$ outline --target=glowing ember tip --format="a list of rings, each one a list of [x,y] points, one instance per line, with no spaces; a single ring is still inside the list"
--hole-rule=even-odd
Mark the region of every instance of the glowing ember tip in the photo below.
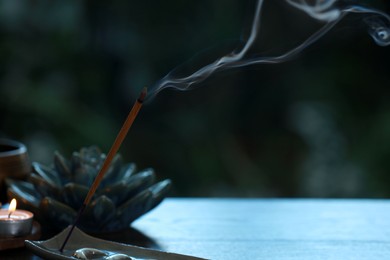
[[[145,86],[140,94],[139,98],[137,100],[138,102],[143,103],[144,99],[145,100],[147,93],[147,89]]]

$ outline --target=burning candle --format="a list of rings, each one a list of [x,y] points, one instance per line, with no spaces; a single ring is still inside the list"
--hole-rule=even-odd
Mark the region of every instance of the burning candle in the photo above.
[[[0,209],[0,237],[14,237],[27,235],[31,233],[32,226],[33,220],[33,213],[29,212],[30,211],[16,209],[16,200],[12,199],[8,209]]]

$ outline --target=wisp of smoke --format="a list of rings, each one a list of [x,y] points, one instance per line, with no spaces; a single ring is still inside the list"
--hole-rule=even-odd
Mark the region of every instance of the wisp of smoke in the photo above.
[[[259,34],[261,15],[264,0],[258,0],[252,25],[250,34],[248,39],[240,51],[234,51],[220,58],[185,77],[178,78],[169,74],[157,82],[150,90],[150,96],[154,96],[158,93],[167,88],[172,88],[183,91],[191,89],[194,84],[199,83],[203,81],[214,73],[227,69],[256,64],[266,64],[283,62],[304,50],[304,49],[318,40],[344,18],[348,13],[356,13],[365,14],[366,19],[362,20],[368,25],[368,32],[376,43],[381,46],[386,46],[390,45],[390,16],[387,14],[378,10],[357,5],[346,5],[343,1],[337,0],[285,0],[289,5],[302,11],[311,17],[325,24],[323,26],[298,45],[284,53],[276,56],[250,58],[246,57],[249,50],[254,44]]]

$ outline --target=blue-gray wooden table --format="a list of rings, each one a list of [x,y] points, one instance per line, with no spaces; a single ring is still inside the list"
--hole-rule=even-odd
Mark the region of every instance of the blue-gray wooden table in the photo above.
[[[203,198],[167,198],[154,210],[134,222],[132,231],[109,234],[105,239],[129,243],[152,248],[211,259],[221,260],[272,259],[390,259],[390,200],[342,199],[237,199],[229,198],[225,199]],[[0,259],[39,259],[26,249],[19,249],[0,252]]]
[[[228,260],[247,259],[390,259],[390,200],[334,199],[214,199],[206,198],[204,199],[167,199],[156,209],[134,223],[135,227],[154,240],[165,250],[212,259]]]

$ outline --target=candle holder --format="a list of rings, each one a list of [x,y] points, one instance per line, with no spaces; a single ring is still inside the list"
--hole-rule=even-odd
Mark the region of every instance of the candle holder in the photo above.
[[[33,221],[33,213],[29,212],[29,211],[17,209],[17,202],[14,198],[9,205],[8,209],[0,209],[0,250],[22,247],[24,246],[24,240],[29,239],[39,239],[40,235],[40,225],[36,222]]]
[[[30,234],[31,232],[33,220],[33,215],[31,212],[23,210],[17,210],[11,214],[10,214],[8,210],[0,209],[0,237],[13,237],[24,236]]]
[[[7,179],[8,197],[15,197],[22,208],[33,212],[38,222],[46,224],[41,228],[46,228],[52,231],[59,231],[72,224],[82,204],[84,199],[106,156],[97,146],[83,147],[74,152],[69,160],[56,151],[53,166],[46,166],[36,162],[32,164],[33,171],[28,178],[27,182]],[[171,185],[171,180],[165,180],[155,183],[155,173],[151,168],[138,172],[134,163],[123,164],[121,154],[116,154],[109,168],[91,201],[85,209],[77,226],[86,232],[95,233],[118,231],[129,228],[131,222],[157,206],[169,192]]]
[[[39,223],[35,221],[33,221],[32,226],[30,233],[27,234],[22,236],[12,237],[0,237],[0,251],[5,250],[11,249],[20,248],[25,246],[25,240],[38,240],[41,236],[41,227]]]

